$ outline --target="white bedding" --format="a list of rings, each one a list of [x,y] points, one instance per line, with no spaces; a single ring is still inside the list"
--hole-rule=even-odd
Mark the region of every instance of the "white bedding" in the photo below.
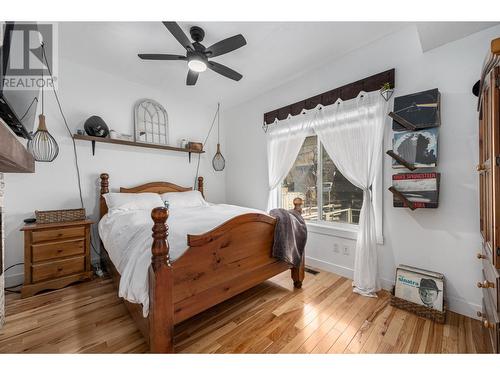
[[[148,279],[148,269],[151,262],[152,229],[153,223],[150,210],[133,210],[131,211],[117,212],[110,216],[105,214],[99,223],[99,231],[100,237],[113,263],[121,276],[119,291],[119,296],[131,302],[143,304],[143,314],[145,318],[148,314],[149,308]],[[171,208],[167,222],[169,229],[168,241],[170,246],[170,258],[173,262],[187,250],[187,234],[203,234],[230,219],[241,214],[254,212],[263,213],[263,211],[237,206],[221,204],[208,204],[208,206],[184,208],[177,210]]]

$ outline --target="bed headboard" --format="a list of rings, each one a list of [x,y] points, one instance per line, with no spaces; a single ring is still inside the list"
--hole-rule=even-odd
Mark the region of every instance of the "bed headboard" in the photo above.
[[[193,188],[183,187],[172,183],[166,182],[153,182],[129,188],[120,187],[120,193],[138,193],[151,192],[161,194],[169,192],[180,192],[189,191]],[[109,193],[109,174],[103,172],[100,176],[100,219],[107,213],[108,209],[103,194]],[[199,176],[198,179],[198,190],[203,196],[204,194],[203,187],[204,189],[203,177]]]

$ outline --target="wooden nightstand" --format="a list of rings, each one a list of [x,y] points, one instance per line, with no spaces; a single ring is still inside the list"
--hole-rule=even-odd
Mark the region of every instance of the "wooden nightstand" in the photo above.
[[[24,256],[24,284],[21,291],[21,298],[31,296],[40,291],[48,289],[58,289],[66,286],[74,282],[90,279],[92,275],[90,253],[90,227],[93,222],[89,220],[66,222],[47,224],[39,224],[27,225],[22,228],[25,237]]]

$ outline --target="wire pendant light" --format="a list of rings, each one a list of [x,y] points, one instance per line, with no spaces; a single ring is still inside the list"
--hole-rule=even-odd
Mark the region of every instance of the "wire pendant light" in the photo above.
[[[33,156],[36,162],[52,162],[57,156],[59,152],[59,147],[53,136],[48,132],[45,119],[44,110],[44,84],[43,69],[42,72],[41,104],[42,111],[39,117],[39,123],[38,128],[30,141],[29,139],[27,146],[29,151]],[[42,49],[43,57],[45,57],[45,50],[42,42]]]
[[[218,136],[217,151],[212,161],[212,164],[215,171],[220,171],[224,170],[225,166],[225,160],[220,150],[220,104],[218,104],[217,113],[217,120],[218,130],[217,128]]]

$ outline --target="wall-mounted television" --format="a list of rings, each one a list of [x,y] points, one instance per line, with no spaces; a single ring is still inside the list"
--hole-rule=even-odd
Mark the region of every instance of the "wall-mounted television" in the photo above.
[[[3,43],[0,48],[0,116],[5,123],[11,128],[16,135],[27,139],[31,138],[30,134],[33,130],[36,118],[37,101],[34,99],[38,98],[40,90],[36,88],[11,89],[6,80],[12,79],[16,79],[16,74],[13,73],[14,68],[18,68],[18,61],[23,58],[25,39],[21,30],[16,29],[16,23],[12,22],[6,22],[1,26],[3,33]]]

